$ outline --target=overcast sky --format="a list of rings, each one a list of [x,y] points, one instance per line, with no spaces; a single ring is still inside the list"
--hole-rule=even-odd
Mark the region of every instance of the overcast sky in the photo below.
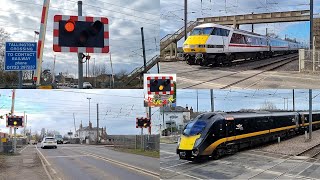
[[[89,102],[87,98],[91,97],[91,110],[90,117],[94,127],[96,124],[96,104],[99,103],[99,112],[100,126],[107,126],[107,134],[140,134],[140,129],[135,129],[135,117],[146,117],[146,110],[143,106],[143,90],[79,90],[16,90],[15,111],[15,115],[23,115],[24,110],[28,117],[28,127],[32,126],[32,131],[40,133],[41,128],[45,128],[49,130],[57,130],[63,135],[70,131],[74,131],[73,118],[73,112],[75,116],[77,128],[82,120],[83,126],[88,126],[89,116]],[[261,108],[265,101],[272,103],[279,109],[284,109],[284,98],[288,98],[285,109],[292,110],[292,90],[278,90],[214,90],[214,106],[216,111],[236,111],[242,109],[257,109]],[[197,112],[197,93],[198,95],[198,110],[202,112],[210,111],[210,90],[177,90],[177,105],[192,108]],[[10,112],[12,90],[0,90],[0,115],[4,115]],[[296,110],[308,110],[308,90],[295,90],[295,104]],[[162,117],[159,112],[159,108],[152,108],[152,133],[159,133],[159,125],[162,121]],[[313,90],[313,109],[320,110],[320,90]],[[5,120],[0,120],[0,131],[8,132],[8,128],[5,127]]]
[[[198,18],[205,17],[232,15],[258,13],[263,13],[284,11],[305,10],[309,10],[309,0],[225,0],[188,0],[188,21],[194,21]],[[180,28],[184,26],[184,0],[161,0],[160,3],[161,8],[160,13],[161,17],[160,22],[160,37],[163,37],[167,34],[172,34]],[[269,32],[274,33],[278,35],[282,38],[284,38],[286,34],[288,38],[296,38],[302,42],[309,42],[309,34],[310,22],[292,22],[290,23],[286,23],[260,24],[254,25],[255,32],[261,34],[265,34],[267,27]],[[320,0],[314,0],[314,13],[316,17],[319,17],[320,8]],[[240,29],[251,31],[251,25],[240,25]],[[181,47],[183,40],[178,43]]]
[[[104,17],[109,18],[110,41],[110,51],[112,54],[112,61],[115,74],[121,70],[125,70],[129,72],[138,66],[143,66],[141,35],[140,27],[144,27],[144,32],[147,60],[158,54],[159,44],[159,11],[160,9],[159,0],[120,0],[116,1],[112,0],[83,0],[83,16]],[[0,27],[3,27],[10,35],[11,41],[22,42],[34,42],[34,31],[39,31],[41,14],[43,4],[43,0],[0,0]],[[51,0],[51,3],[48,15],[48,22],[43,61],[43,68],[53,68],[53,58],[56,54],[56,73],[61,72],[67,72],[77,75],[77,55],[73,53],[54,53],[52,49],[53,35],[53,17],[58,14],[67,15],[77,15],[77,0]],[[96,65],[105,64],[108,68],[108,73],[111,73],[109,54],[95,54],[90,56],[95,59]],[[93,62],[91,62],[89,67],[93,67]]]

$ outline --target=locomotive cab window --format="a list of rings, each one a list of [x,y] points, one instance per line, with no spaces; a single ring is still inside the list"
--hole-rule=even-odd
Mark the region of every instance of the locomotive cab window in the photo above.
[[[183,132],[183,134],[187,136],[191,136],[199,134],[204,130],[207,124],[205,121],[200,121],[198,120],[194,122],[190,122],[185,128]]]
[[[210,35],[213,29],[214,28],[208,27],[204,28],[196,28],[191,32],[190,36],[197,35]]]
[[[231,31],[225,29],[219,28],[214,28],[211,34],[211,35],[222,36],[229,36],[229,32]]]

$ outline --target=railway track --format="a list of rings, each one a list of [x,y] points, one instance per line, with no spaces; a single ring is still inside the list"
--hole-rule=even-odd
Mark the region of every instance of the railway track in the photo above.
[[[222,87],[219,88],[222,89],[226,89],[252,78],[261,74],[265,73],[265,72],[274,70],[289,63],[298,59],[298,55],[290,55],[284,57],[282,56],[275,59],[271,61],[266,61],[262,63],[261,62],[257,63],[257,62],[246,66],[248,67],[244,70],[236,71],[230,74],[221,76],[220,77],[216,77],[212,79],[195,84],[182,88],[183,89],[187,89],[192,88],[199,85],[216,81],[224,78],[228,78],[234,76],[239,75],[249,70],[262,70],[258,72],[247,76],[246,77],[231,83]],[[196,70],[199,71],[204,69],[199,69],[201,70]],[[181,73],[178,73],[178,77],[179,75]]]
[[[306,156],[312,158],[320,158],[320,144],[317,145],[312,147],[298,154],[298,156]]]

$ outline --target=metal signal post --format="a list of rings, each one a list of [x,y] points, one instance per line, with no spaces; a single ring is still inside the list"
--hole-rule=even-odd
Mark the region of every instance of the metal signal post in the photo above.
[[[78,53],[78,87],[79,89],[83,89],[83,65],[82,60],[83,56],[82,58],[82,53]],[[82,16],[82,1],[78,1],[78,16]]]

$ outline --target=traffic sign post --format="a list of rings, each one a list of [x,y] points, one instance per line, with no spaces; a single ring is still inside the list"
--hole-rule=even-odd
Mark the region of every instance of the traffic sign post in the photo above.
[[[33,42],[6,42],[4,69],[6,71],[19,71],[19,88],[22,88],[22,71],[31,70],[31,71],[36,70],[37,60],[36,56],[37,54],[37,43]]]

